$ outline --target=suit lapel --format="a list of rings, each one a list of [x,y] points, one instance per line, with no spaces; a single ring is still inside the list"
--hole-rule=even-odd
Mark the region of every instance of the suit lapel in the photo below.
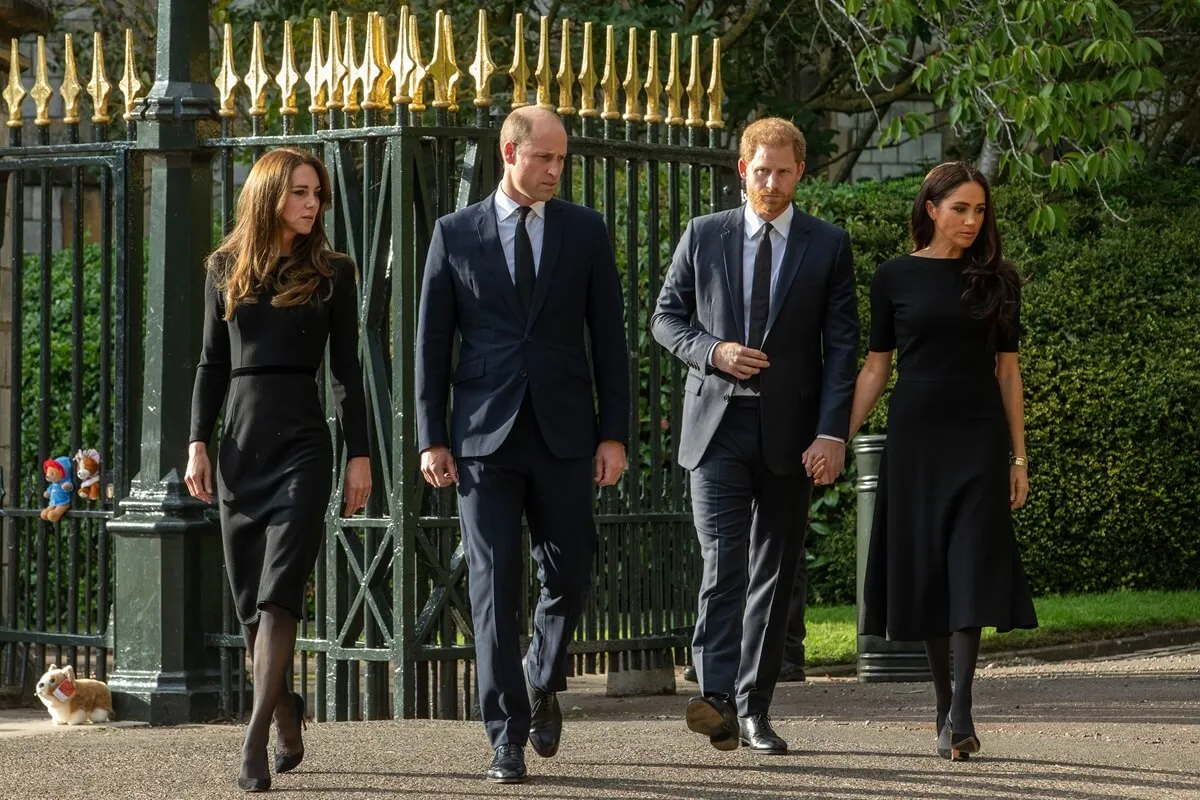
[[[515,315],[520,319],[524,316],[516,290],[510,274],[499,234],[493,195],[489,195],[487,199],[479,205],[477,224],[481,244],[486,261],[483,273],[499,290],[505,301]]]
[[[772,298],[764,340],[765,342],[780,312],[792,283],[798,271],[809,243],[809,220],[798,209],[794,209],[783,260],[781,266],[776,288]]]
[[[730,297],[730,305],[735,323],[736,341],[743,342],[745,338],[743,283],[744,207],[733,210],[727,219],[726,226],[721,234],[723,246],[726,278]]]
[[[545,218],[543,222],[542,251],[538,264],[537,277],[529,317],[529,325],[531,326],[545,302],[554,270],[558,265],[563,236],[563,225],[561,201],[550,199],[544,206]]]

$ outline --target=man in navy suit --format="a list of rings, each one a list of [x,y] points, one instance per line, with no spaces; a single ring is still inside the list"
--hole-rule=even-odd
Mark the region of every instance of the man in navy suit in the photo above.
[[[436,488],[457,484],[463,544],[468,566],[480,707],[494,753],[488,779],[511,784],[525,779],[524,745],[529,740],[538,754],[548,758],[557,752],[562,724],[556,693],[566,689],[567,648],[584,607],[596,539],[592,485],[614,486],[625,468],[630,401],[629,372],[620,285],[608,231],[599,213],[554,198],[567,153],[567,135],[560,119],[549,110],[524,106],[508,116],[499,134],[505,174],[499,187],[488,199],[438,219],[428,251],[419,310],[416,369],[417,425],[423,477]],[[528,522],[541,590],[533,620],[534,632],[523,667],[518,638],[527,628],[520,615],[523,584],[522,512]],[[456,367],[451,365],[454,334],[461,339]],[[449,430],[446,421],[451,388],[453,402]]]
[[[681,238],[651,321],[655,340],[688,365],[677,461],[691,472],[691,500],[704,566],[693,645],[701,695],[688,701],[687,724],[721,750],[735,750],[741,743],[761,753],[787,753],[787,744],[771,728],[768,712],[782,663],[790,599],[804,542],[813,474],[829,483],[842,471],[856,371],[859,327],[850,241],[847,232],[799,211],[791,201],[803,170],[805,146],[802,134],[787,120],[767,118],[755,121],[743,131],[738,165],[749,201],[741,208],[692,219]]]

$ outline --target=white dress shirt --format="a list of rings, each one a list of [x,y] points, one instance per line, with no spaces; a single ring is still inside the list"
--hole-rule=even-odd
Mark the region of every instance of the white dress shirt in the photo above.
[[[510,276],[515,286],[516,282],[515,261],[515,241],[520,218],[519,213],[520,205],[506,194],[502,187],[498,187],[494,196],[494,203],[499,235]],[[533,203],[525,224],[532,248],[535,274],[539,271],[544,234],[545,202],[538,201]]]

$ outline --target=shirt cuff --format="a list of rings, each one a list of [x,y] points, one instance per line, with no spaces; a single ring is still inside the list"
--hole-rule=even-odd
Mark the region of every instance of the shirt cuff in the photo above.
[[[706,361],[707,365],[711,368],[715,369],[715,365],[713,358],[716,349],[722,342],[718,340],[709,349]]]
[[[834,441],[845,445],[845,440],[841,438],[830,435],[820,434],[815,438],[820,439],[824,439]]]

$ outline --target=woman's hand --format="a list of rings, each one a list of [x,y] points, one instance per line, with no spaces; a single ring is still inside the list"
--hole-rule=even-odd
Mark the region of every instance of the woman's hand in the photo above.
[[[185,484],[192,496],[206,503],[211,503],[213,498],[212,474],[210,461],[207,452],[207,445],[203,442],[192,442],[189,446],[189,456],[185,474]]]
[[[345,507],[343,516],[348,517],[352,516],[360,509],[364,507],[370,495],[372,484],[370,459],[366,455],[349,459],[344,478],[343,495]]]
[[[1027,467],[1023,465],[1010,465],[1010,504],[1012,511],[1021,508],[1026,502],[1029,490],[1029,484]]]

